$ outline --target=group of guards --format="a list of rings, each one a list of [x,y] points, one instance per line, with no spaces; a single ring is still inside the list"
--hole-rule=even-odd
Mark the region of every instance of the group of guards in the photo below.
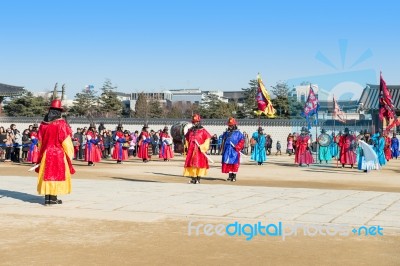
[[[87,161],[89,166],[94,166],[94,163],[101,161],[101,145],[102,139],[96,132],[96,127],[93,121],[90,125],[86,134],[85,161]],[[113,133],[113,138],[115,142],[112,157],[119,165],[124,161],[128,160],[128,149],[130,145],[131,137],[129,131],[123,130],[123,126],[120,122]],[[149,161],[152,155],[151,140],[147,124],[145,124],[137,140],[138,144],[137,156],[146,163]],[[168,132],[168,127],[165,127],[160,135],[161,143],[161,150],[158,156],[166,161],[169,161],[173,156],[172,147],[171,149],[172,139]]]
[[[40,126],[36,136],[38,141],[37,165],[33,168],[39,174],[37,190],[40,195],[45,195],[45,205],[62,204],[61,200],[57,199],[57,194],[68,194],[71,190],[71,176],[75,171],[71,162],[74,152],[71,136],[73,132],[61,115],[63,111],[60,100],[56,99],[52,101],[48,112]],[[365,158],[370,158],[371,149],[376,149],[375,155],[378,160],[373,162],[374,165],[378,163],[383,166],[386,160],[384,148],[387,146],[384,138],[380,132],[372,136],[366,133],[357,138],[346,128],[343,135],[331,142],[333,146],[321,146],[319,152],[321,161],[328,161],[336,155],[331,150],[337,150],[340,155],[340,162],[343,168],[347,163],[352,166],[357,163],[357,156],[354,152],[354,145],[358,139],[359,147],[359,164],[370,165],[367,170],[374,169]],[[209,168],[209,157],[206,153],[209,149],[211,135],[201,124],[201,115],[195,114],[192,118],[192,126],[185,135],[184,140],[185,144],[186,156],[183,175],[191,178],[190,184],[199,184],[202,177],[206,176]],[[238,129],[236,120],[230,117],[227,124],[228,128],[223,134],[222,151],[222,173],[228,174],[227,181],[235,182],[239,170],[241,153],[245,141],[244,136]],[[306,128],[302,128],[301,133],[297,138],[295,144],[295,162],[300,166],[304,164],[308,165],[315,162],[310,150],[310,137],[309,132]],[[99,161],[101,157],[98,148],[99,140],[96,136],[95,126],[92,122],[87,133],[86,154],[85,159],[90,166]],[[124,132],[122,124],[119,124],[114,135],[115,143],[112,158],[120,163],[128,158],[128,154],[123,145],[129,141],[129,133]],[[251,142],[253,149],[251,159],[261,165],[266,161],[265,142],[265,136],[261,127],[252,135]],[[147,163],[151,155],[149,145],[151,141],[148,126],[144,125],[139,138],[139,146],[138,157]],[[160,155],[165,160],[169,160],[174,155],[171,148],[172,140],[166,127],[160,136],[163,144]],[[397,152],[391,156],[398,157],[398,141],[397,143]],[[327,133],[323,129],[322,135]],[[333,148],[337,143],[337,149]]]

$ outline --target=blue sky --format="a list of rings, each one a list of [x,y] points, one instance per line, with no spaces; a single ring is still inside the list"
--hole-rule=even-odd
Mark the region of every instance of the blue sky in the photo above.
[[[69,99],[90,83],[98,90],[107,77],[121,92],[156,91],[168,89],[199,88],[205,90],[240,90],[260,72],[267,88],[279,81],[334,74],[371,69],[376,70],[376,80],[381,69],[388,84],[400,84],[400,75],[398,68],[400,57],[399,13],[400,5],[394,1],[352,1],[297,1],[226,1],[222,0],[174,1],[74,1],[20,1],[0,1],[0,62],[0,83],[24,86],[31,91],[51,90],[56,82],[66,83]],[[318,51],[334,65],[336,69],[316,59]],[[349,67],[367,50],[368,56],[354,67]],[[347,44],[343,58],[343,41]]]

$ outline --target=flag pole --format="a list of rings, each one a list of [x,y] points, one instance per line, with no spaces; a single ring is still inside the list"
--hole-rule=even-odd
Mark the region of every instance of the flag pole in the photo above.
[[[316,133],[315,137],[316,145],[316,161],[318,164],[318,143],[317,139],[318,140],[317,136],[318,132],[317,134],[318,123],[315,123],[315,129]],[[316,118],[316,121],[318,121],[318,113],[315,114]]]
[[[336,119],[332,119],[334,120],[333,125],[334,123],[333,127],[333,131],[335,134],[335,123]]]

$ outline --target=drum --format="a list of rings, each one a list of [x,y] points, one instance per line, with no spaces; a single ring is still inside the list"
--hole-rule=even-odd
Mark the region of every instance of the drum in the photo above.
[[[193,125],[189,122],[183,121],[177,123],[172,126],[170,131],[174,145],[174,152],[179,153],[183,153],[184,151],[184,137],[185,135],[192,126]]]
[[[325,147],[330,145],[331,139],[329,135],[325,133],[323,133],[318,137],[318,141],[319,145]]]

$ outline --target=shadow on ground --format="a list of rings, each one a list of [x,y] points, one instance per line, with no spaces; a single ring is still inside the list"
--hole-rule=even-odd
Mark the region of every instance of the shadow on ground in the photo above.
[[[44,197],[42,196],[34,195],[21,192],[15,191],[4,190],[0,189],[0,198],[5,197],[13,198],[22,201],[31,203],[44,204]]]
[[[126,181],[141,182],[148,182],[163,183],[163,182],[152,180],[146,180],[138,179],[118,177],[110,177],[113,179],[123,180]]]
[[[147,172],[145,173],[150,173],[158,175],[167,176],[177,177],[191,179],[191,177],[184,176],[180,175],[170,174],[155,172]],[[202,180],[215,181],[226,181],[225,179],[219,178],[205,177],[201,177]]]

